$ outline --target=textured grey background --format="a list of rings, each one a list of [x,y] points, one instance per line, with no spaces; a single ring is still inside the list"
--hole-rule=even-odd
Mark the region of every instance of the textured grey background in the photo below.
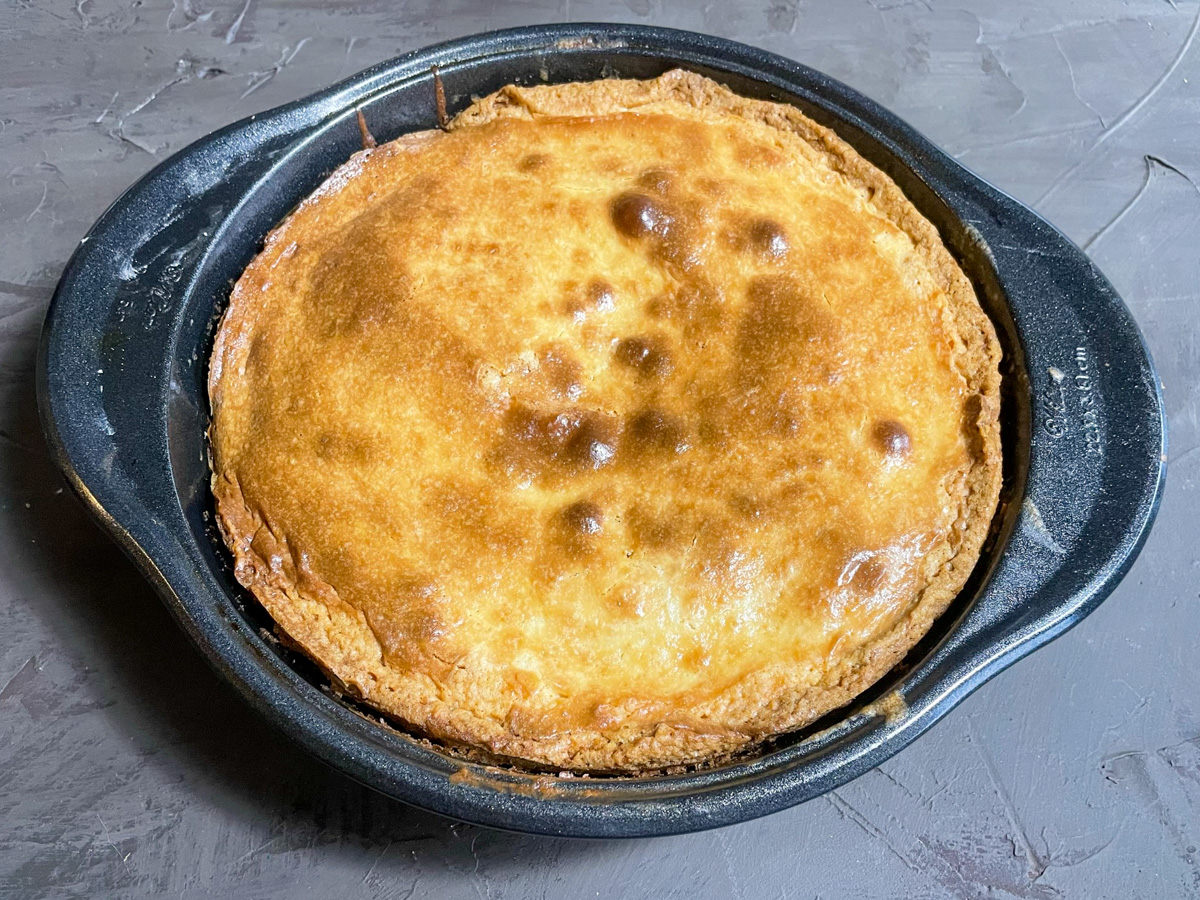
[[[1200,5],[1191,0],[969,2],[794,0],[698,3],[561,1],[516,6],[477,0],[275,2],[271,0],[7,0],[0,9],[0,396],[0,897],[131,896],[305,898],[825,897],[1170,898],[1200,896],[1200,548],[1200,419]],[[33,385],[35,347],[45,305],[69,253],[107,204],[156,162],[214,128],[315,90],[370,64],[443,38],[514,24],[583,19],[649,22],[710,32],[772,49],[830,73],[889,106],[989,180],[1030,203],[1086,248],[1132,306],[1159,364],[1171,421],[1171,474],[1158,525],[1134,570],[1101,609],[1067,636],[997,678],[908,750],[836,793],[766,819],[700,835],[635,842],[587,843],[525,838],[458,825],[377,797],[311,760],[250,714],[210,673],[139,576],[88,520],[47,460],[36,418]]]

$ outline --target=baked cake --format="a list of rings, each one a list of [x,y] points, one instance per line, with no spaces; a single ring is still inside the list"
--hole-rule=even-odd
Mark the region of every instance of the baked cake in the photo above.
[[[828,130],[789,106],[744,98],[699,75],[675,70],[656,79],[505,88],[471,106],[441,131],[419,132],[356,154],[274,230],[235,286],[211,358],[213,494],[239,580],[340,688],[425,737],[569,771],[637,772],[708,762],[809,723],[854,698],[897,663],[953,599],[977,561],[997,505],[1000,477],[998,340],[969,283],[935,231],[890,179]]]

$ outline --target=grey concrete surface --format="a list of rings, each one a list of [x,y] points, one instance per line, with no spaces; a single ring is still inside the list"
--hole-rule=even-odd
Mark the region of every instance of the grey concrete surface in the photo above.
[[[1200,493],[1200,5],[1194,0],[992,3],[985,0],[726,0],[720,3],[568,0],[512,5],[481,0],[303,0],[7,0],[0,9],[0,482],[0,897],[511,898],[648,897],[1200,898]],[[800,807],[748,824],[686,837],[611,843],[552,841],[479,830],[384,800],[313,761],[254,716],[212,675],[140,577],[86,517],[47,459],[36,418],[32,370],[43,311],[63,263],[91,223],[120,192],[157,162],[214,128],[315,90],[370,64],[443,38],[514,24],[589,19],[656,23],[710,32],[774,50],[831,73],[893,109],[985,177],[1038,209],[1087,249],[1134,309],[1160,367],[1171,421],[1171,472],[1159,522],[1135,569],[1102,608],[1072,632],[995,679],[905,752],[844,788]]]

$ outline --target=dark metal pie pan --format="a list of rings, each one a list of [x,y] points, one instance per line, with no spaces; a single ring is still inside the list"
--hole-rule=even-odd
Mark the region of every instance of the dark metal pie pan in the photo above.
[[[251,704],[315,755],[384,794],[460,819],[524,832],[599,837],[678,833],[734,823],[800,803],[855,778],[906,746],[988,678],[1077,623],[1108,595],[1136,557],[1154,516],[1163,486],[1166,434],[1158,380],[1137,326],[1110,284],[1075,245],[1029,209],[982,181],[889,112],[833,79],[786,59],[743,45],[688,32],[618,25],[567,25],[489,33],[437,46],[376,66],[330,89],[220,130],[165,161],[122,196],[85,237],[62,276],[45,322],[38,369],[39,403],[52,452],[77,493],[152,582],[204,655]],[[270,617],[233,579],[227,554],[214,530],[206,458],[206,366],[216,323],[234,282],[271,228],[361,144],[354,110],[361,108],[380,141],[437,124],[431,67],[439,66],[451,113],[508,83],[563,82],[616,76],[646,78],[678,66],[709,75],[742,94],[793,104],[836,131],[891,177],[937,228],[972,280],[1004,343],[1004,488],[988,545],[968,585],[935,627],[898,667],[854,704],[747,757],[702,771],[634,778],[559,778],[474,763],[388,725],[334,692],[314,667],[272,639]]]

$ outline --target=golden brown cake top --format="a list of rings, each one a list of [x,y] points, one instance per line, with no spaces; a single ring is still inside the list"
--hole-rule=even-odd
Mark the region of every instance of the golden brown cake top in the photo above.
[[[632,768],[693,761],[808,722],[870,684],[924,632],[970,572],[995,505],[998,476],[996,340],[959,268],[894,185],[831,134],[789,108],[742,99],[701,77],[677,71],[654,81],[504,89],[461,115],[449,132],[419,133],[357,155],[275,232],[237,285],[212,358],[214,492],[239,573],[290,635],[351,691],[434,736],[565,767]]]

